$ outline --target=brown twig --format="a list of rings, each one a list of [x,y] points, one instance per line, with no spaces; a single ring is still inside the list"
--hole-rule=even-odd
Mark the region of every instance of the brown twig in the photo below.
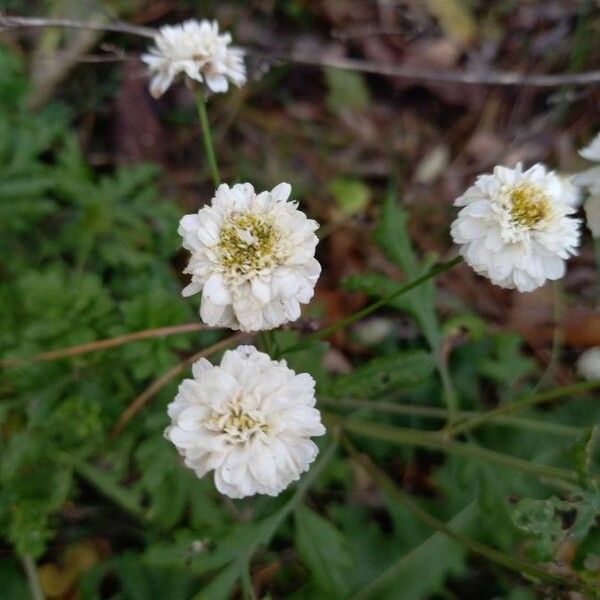
[[[541,75],[529,75],[512,72],[489,71],[483,72],[475,72],[425,69],[395,64],[385,64],[356,59],[342,58],[329,58],[296,52],[289,54],[272,54],[252,52],[264,59],[323,67],[334,68],[408,79],[424,81],[428,80],[469,85],[525,86],[534,87],[559,87],[565,85],[600,85],[600,71],[593,71],[576,73]]]
[[[113,430],[111,435],[114,437],[118,435],[137,412],[144,407],[147,402],[164,387],[186,368],[201,358],[206,357],[246,338],[250,337],[252,334],[240,332],[222,340],[206,348],[182,361],[167,371],[157,379],[147,388],[132,401],[122,414]]]
[[[83,354],[126,344],[132,342],[145,339],[204,330],[211,328],[202,323],[189,323],[184,324],[144,330],[101,340],[86,343],[50,351],[43,352],[29,357],[8,359],[0,361],[0,367],[13,366],[26,363],[56,360],[62,358],[71,357]]]
[[[519,73],[498,71],[474,72],[424,69],[395,64],[382,64],[364,60],[344,58],[328,58],[296,52],[281,54],[247,49],[248,53],[264,60],[296,63],[320,67],[328,67],[423,81],[427,80],[470,85],[522,86],[537,87],[558,87],[566,85],[600,85],[600,70],[577,73],[528,75]],[[15,17],[0,14],[0,28],[45,27],[63,27],[127,33],[153,39],[156,31],[150,28],[131,25],[124,23],[101,24],[89,23],[68,19],[56,19]]]
[[[78,29],[85,29],[99,31],[126,33],[153,39],[156,33],[154,29],[145,27],[132,25],[127,23],[118,22],[107,24],[80,21],[71,19],[45,18],[30,17],[10,16],[0,13],[0,29],[8,29],[32,27],[56,27]]]

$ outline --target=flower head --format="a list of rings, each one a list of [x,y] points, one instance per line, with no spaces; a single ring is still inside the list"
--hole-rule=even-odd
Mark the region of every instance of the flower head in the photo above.
[[[577,362],[577,369],[580,376],[589,380],[596,380],[600,379],[600,347],[594,347],[587,350],[581,354]]]
[[[269,192],[256,193],[251,185],[246,183],[230,187],[224,184],[219,187],[210,205],[180,219],[179,233],[183,239],[183,246],[191,252],[191,258],[185,272],[192,275],[192,282],[183,291],[184,297],[202,291],[200,314],[206,324],[250,331],[270,329],[300,317],[300,304],[310,302],[321,268],[314,256],[317,240],[315,232],[319,225],[297,209],[297,204],[288,200],[291,189],[290,184],[282,183]]]
[[[552,172],[547,172],[543,165],[537,164],[524,172],[519,164],[513,169],[497,166],[492,173],[479,176],[473,185],[455,201],[455,205],[463,207],[450,228],[454,242],[461,245],[460,251],[469,265],[478,273],[489,278],[494,284],[507,288],[515,288],[522,292],[530,291],[544,284],[546,280],[560,279],[565,273],[565,260],[575,253],[579,242],[579,221],[570,217],[575,211],[572,200],[572,190],[566,189],[564,180]]]
[[[318,454],[318,447],[309,437],[324,435],[325,431],[320,419],[320,412],[315,408],[314,381],[307,373],[298,374],[288,368],[285,361],[274,361],[251,346],[242,346],[225,353],[219,367],[202,358],[192,366],[193,378],[182,381],[175,399],[167,409],[172,422],[165,432],[166,437],[175,444],[185,463],[201,477],[213,469],[215,484],[220,492],[235,499],[257,494],[277,495],[307,470]]]
[[[183,73],[193,80],[206,83],[209,89],[216,93],[228,91],[229,81],[239,87],[247,81],[242,49],[229,47],[232,36],[228,33],[219,34],[218,22],[188,20],[181,24],[161,27],[155,37],[155,45],[140,58],[147,64],[151,75],[150,92],[156,98],[160,97],[169,87],[174,79],[179,73]]]
[[[600,237],[600,164],[574,176],[574,182],[588,190],[589,196],[584,205],[587,224],[594,238]],[[589,145],[579,151],[579,154],[584,158],[590,161],[600,163],[600,134],[599,132]]]

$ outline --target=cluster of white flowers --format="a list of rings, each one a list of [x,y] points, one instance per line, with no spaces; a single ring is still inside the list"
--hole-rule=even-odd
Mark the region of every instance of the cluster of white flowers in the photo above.
[[[210,205],[200,209],[198,213],[184,216],[181,220],[179,230],[185,248],[191,252],[191,259],[185,272],[192,275],[192,281],[182,292],[186,296],[202,291],[200,315],[207,324],[246,331],[268,330],[300,317],[300,304],[310,302],[321,268],[314,255],[318,240],[315,234],[318,224],[297,209],[297,203],[288,200],[291,190],[290,184],[282,183],[271,190],[256,194],[252,185],[245,183],[230,187],[224,184],[219,187]]]
[[[165,434],[199,477],[213,470],[217,489],[235,499],[259,493],[276,495],[305,471],[319,452],[311,437],[325,434],[315,402],[313,379],[307,374],[298,374],[249,345],[226,352],[219,367],[203,359],[192,366],[194,379],[185,380],[167,411],[172,421]],[[200,316],[208,325],[248,331],[269,330],[299,318],[302,304],[309,303],[322,268],[315,258],[317,222],[307,218],[289,198],[292,187],[286,183],[257,194],[251,184],[220,185],[210,204],[180,220],[179,233],[191,257],[185,272],[191,275],[191,282],[183,291],[184,297],[202,292]],[[483,174],[454,203],[461,208],[451,227],[451,235],[469,266],[499,286],[528,292],[564,276],[566,260],[576,253],[580,238],[579,219],[572,218],[580,203],[580,186],[590,192],[585,208],[592,235],[600,237],[600,164],[572,178],[561,177],[538,163],[525,171],[520,164],[513,168],[497,166],[491,174]],[[179,25],[162,27],[155,38],[155,46],[142,56],[152,75],[150,90],[154,97],[161,96],[180,72],[215,92],[227,92],[230,82],[240,87],[247,81],[242,50],[231,47],[231,35],[220,32],[216,22],[190,20]],[[584,378],[600,377],[600,348],[582,354],[577,367]],[[583,158],[600,163],[600,134],[580,153]]]
[[[543,165],[537,164],[525,171],[518,164],[516,168],[496,167],[492,174],[480,175],[471,187],[455,201],[455,205],[463,207],[450,227],[454,242],[460,245],[460,252],[470,266],[478,273],[489,278],[493,283],[505,288],[515,288],[522,292],[528,292],[544,284],[546,280],[560,279],[565,273],[565,260],[575,253],[579,242],[579,220],[571,217],[576,210],[573,190],[569,182],[555,174],[547,171]]]
[[[217,22],[189,20],[179,25],[161,27],[155,38],[155,46],[150,49],[148,53],[143,54],[141,58],[148,66],[152,77],[150,85],[151,94],[156,98],[164,94],[178,74],[183,73],[192,80],[205,83],[208,88],[215,93],[226,92],[230,82],[237,86],[243,85],[246,81],[246,71],[243,59],[244,54],[242,50],[230,46],[232,40],[229,33],[220,34]]]
[[[176,399],[168,406],[168,413],[172,421],[165,434],[175,445],[189,467],[200,477],[213,470],[215,485],[220,492],[235,499],[257,494],[277,495],[307,470],[317,455],[318,449],[311,437],[324,435],[325,429],[321,423],[319,411],[315,408],[314,381],[308,373],[297,374],[286,366],[285,360],[278,362],[251,346],[243,346],[225,353],[219,366],[214,366],[203,358],[192,366],[193,378],[182,381]]]
[[[175,399],[167,408],[171,423],[165,433],[184,458],[185,463],[201,477],[213,469],[216,489],[234,499],[257,494],[276,495],[308,469],[319,449],[309,438],[325,434],[319,411],[315,408],[314,381],[308,374],[298,374],[251,346],[243,346],[225,353],[219,367],[203,359],[192,366],[193,378],[183,382]],[[300,305],[310,302],[321,268],[315,257],[317,224],[297,208],[297,203],[289,200],[291,186],[283,182],[271,190],[257,194],[250,183],[219,186],[210,204],[180,220],[179,233],[191,257],[185,272],[192,275],[191,282],[182,292],[185,297],[202,291],[200,316],[208,325],[248,331],[269,330],[300,318]],[[150,93],[157,98],[165,92],[178,74],[183,73],[190,79],[205,84],[212,92],[226,92],[230,83],[240,86],[247,81],[242,50],[230,47],[232,37],[227,33],[220,34],[217,22],[189,20],[179,25],[162,27],[155,37],[155,46],[142,56],[151,73]]]

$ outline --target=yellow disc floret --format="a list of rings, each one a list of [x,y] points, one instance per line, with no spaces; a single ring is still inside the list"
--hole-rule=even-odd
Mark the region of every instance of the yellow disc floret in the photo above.
[[[266,216],[249,212],[233,214],[224,224],[221,229],[218,247],[220,251],[220,262],[225,271],[232,275],[242,275],[253,274],[267,268],[272,268],[278,264],[277,251],[278,235],[271,219]]]
[[[547,216],[549,211],[549,203],[548,199],[541,188],[528,182],[518,184],[510,191],[510,214],[513,221],[522,227],[531,228]]]
[[[206,423],[206,427],[215,432],[223,434],[231,443],[239,443],[248,441],[253,435],[259,432],[268,433],[269,428],[266,422],[257,414],[252,415],[245,412],[239,399],[235,399],[229,406],[227,412],[223,413],[214,413]]]

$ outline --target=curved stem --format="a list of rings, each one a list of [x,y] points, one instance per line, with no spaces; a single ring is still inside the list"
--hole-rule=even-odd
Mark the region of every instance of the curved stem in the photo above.
[[[0,367],[21,365],[21,364],[45,361],[50,361],[68,357],[72,357],[84,354],[114,347],[137,341],[151,338],[162,337],[178,334],[207,330],[212,328],[202,323],[188,323],[186,324],[176,325],[143,330],[114,337],[44,352],[31,356],[23,358],[13,358],[0,361]]]
[[[512,570],[525,574],[531,577],[569,586],[577,586],[578,583],[564,576],[549,572],[530,562],[505,553],[469,537],[455,530],[423,509],[407,494],[397,487],[393,481],[366,456],[357,452],[351,444],[343,443],[353,458],[362,465],[376,483],[401,504],[415,517],[433,529],[445,535],[473,552],[477,553],[494,562]],[[376,591],[369,586],[355,597],[355,600],[373,597],[372,592]]]
[[[536,463],[523,459],[466,443],[454,441],[445,437],[436,432],[422,431],[399,427],[394,427],[370,422],[355,420],[323,413],[324,420],[329,424],[335,424],[340,426],[346,431],[386,441],[395,444],[410,445],[438,450],[459,456],[481,460],[505,466],[520,471],[535,474],[539,477],[577,483],[578,478],[576,473],[562,468]]]
[[[211,131],[206,108],[206,103],[203,91],[198,89],[195,94],[197,108],[202,131],[203,141],[205,151],[211,174],[215,188],[219,187],[221,180],[216,159]]]
[[[29,554],[21,555],[21,561],[26,574],[31,596],[33,600],[44,600],[45,598],[39,579],[36,566],[34,560]]]
[[[474,429],[489,420],[497,417],[503,415],[511,414],[532,406],[548,402],[567,395],[579,393],[592,390],[600,387],[600,381],[592,381],[588,382],[583,382],[531,395],[480,414],[469,419],[449,426],[445,429],[445,433],[449,435],[453,435]]]
[[[546,367],[535,387],[532,391],[536,392],[545,387],[547,383],[551,382],[559,362],[564,340],[564,297],[562,283],[561,281],[554,281],[552,286],[553,292],[553,322],[554,327],[552,337],[552,345],[550,358]]]
[[[393,292],[360,310],[306,337],[299,342],[281,350],[280,355],[297,351],[302,349],[309,342],[323,338],[369,315],[390,302],[399,296],[413,289],[422,283],[442,273],[451,269],[462,261],[462,256],[459,256],[447,262],[440,264],[421,276],[406,284],[400,286]]]
[[[319,402],[333,407],[353,409],[361,409],[401,415],[421,417],[432,419],[447,419],[447,409],[427,406],[419,406],[379,401],[367,401],[355,399],[342,399],[320,398]],[[515,417],[508,415],[501,415],[491,418],[491,425],[509,426],[568,437],[577,437],[584,432],[582,428],[531,419]],[[486,413],[475,411],[459,411],[455,416],[460,419],[476,418]]]

